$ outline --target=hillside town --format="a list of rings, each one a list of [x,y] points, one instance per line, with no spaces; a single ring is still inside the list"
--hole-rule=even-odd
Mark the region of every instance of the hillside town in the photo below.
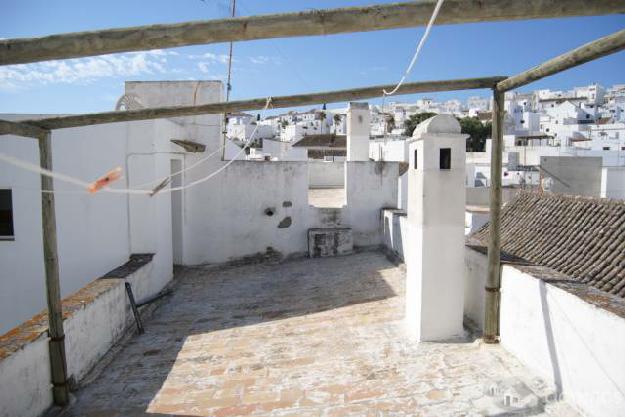
[[[73,14],[80,1],[11,3],[9,17],[0,15],[0,96],[13,98],[0,114],[0,417],[168,416],[223,417],[452,417],[464,416],[625,417],[625,84],[619,84],[625,49],[625,2],[602,0],[445,1],[423,0],[360,6],[348,0],[334,0],[335,9],[317,9],[317,2],[231,2],[227,10],[206,11],[209,1],[193,4],[105,5],[107,13]],[[278,53],[279,45],[292,49],[316,87],[294,86],[258,48]],[[384,46],[382,73],[369,67],[376,44]],[[522,31],[529,36],[520,48],[496,48]],[[532,31],[553,32],[558,26],[563,36],[531,43]],[[89,107],[90,94],[113,91],[99,107]],[[132,69],[116,80],[109,75],[130,61]],[[413,54],[403,75],[396,64]],[[417,61],[431,31],[435,38]],[[534,89],[540,87],[571,86],[570,90]],[[198,13],[209,13],[210,20],[197,20]],[[423,26],[417,45],[413,31]],[[576,48],[562,48],[564,38]],[[572,87],[585,79],[599,81]]]
[[[608,166],[625,166],[625,84],[617,84],[607,88],[596,84],[580,87],[575,87],[567,91],[543,89],[527,93],[509,92],[505,94],[505,147],[513,152],[520,147],[544,148],[545,155],[551,155],[550,150],[557,149],[558,154],[567,153],[584,155],[586,151],[606,151],[611,153],[602,154]],[[328,142],[334,137],[346,135],[346,108],[328,109],[324,108],[315,108],[302,112],[290,111],[286,113],[260,118],[260,114],[228,114],[226,138],[236,144],[242,145],[254,137],[254,150],[248,159],[260,158],[274,160],[299,160],[309,158],[294,148],[305,146],[311,135],[320,144],[322,140]],[[450,114],[459,119],[475,119],[485,126],[492,120],[492,99],[472,95],[465,102],[455,99],[440,102],[430,98],[420,98],[413,103],[391,102],[384,105],[370,105],[370,133],[372,148],[377,147],[380,141],[403,141],[411,135],[419,114]],[[398,160],[395,155],[380,148],[371,155],[374,160]],[[487,145],[484,141],[473,151],[484,152]],[[334,155],[338,161],[343,154],[337,150]],[[309,157],[314,159],[320,154],[316,153]],[[278,146],[273,142],[280,142],[282,146]]]

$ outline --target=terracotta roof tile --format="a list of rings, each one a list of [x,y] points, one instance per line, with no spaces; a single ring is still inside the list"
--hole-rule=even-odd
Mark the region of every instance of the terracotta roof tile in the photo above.
[[[508,203],[502,210],[502,228],[501,232],[502,254],[506,257],[521,259],[531,264],[549,267],[577,281],[625,299],[625,201],[553,194],[543,194],[532,192],[520,192],[515,199]],[[487,246],[489,228],[487,224],[468,237],[470,245]]]

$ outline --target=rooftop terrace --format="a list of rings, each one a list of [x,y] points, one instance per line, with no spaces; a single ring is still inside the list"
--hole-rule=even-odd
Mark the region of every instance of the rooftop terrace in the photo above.
[[[132,337],[100,375],[90,375],[94,382],[77,392],[77,402],[63,415],[132,416],[145,415],[210,416],[413,416],[502,415],[521,411],[532,415],[573,416],[577,414],[565,403],[547,401],[553,389],[529,372],[498,345],[483,345],[471,339],[441,343],[412,343],[403,331],[404,299],[404,271],[378,252],[363,252],[351,256],[319,259],[304,259],[276,265],[263,264],[216,269],[202,267],[181,269],[176,273],[177,283],[175,292],[145,325],[146,334]]]

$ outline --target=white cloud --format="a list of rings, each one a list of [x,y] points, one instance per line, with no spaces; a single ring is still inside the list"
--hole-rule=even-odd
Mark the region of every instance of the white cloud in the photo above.
[[[202,60],[206,62],[204,63],[211,64],[217,63],[222,64],[227,64],[229,59],[229,55],[225,54],[217,54],[209,52],[199,55],[189,55],[188,58],[193,59]],[[236,62],[236,59],[233,58],[233,62]]]
[[[145,52],[119,54],[67,60],[52,61],[30,64],[20,64],[0,67],[0,89],[7,91],[31,87],[35,85],[61,83],[90,83],[97,79],[107,77],[124,77],[154,74],[162,74],[175,71],[167,68],[167,56],[174,56],[179,53],[173,51],[154,50]]]
[[[210,72],[210,63],[208,62],[199,62],[200,63],[197,63],[198,68],[202,73],[206,73],[205,74]]]
[[[251,57],[249,58],[251,63],[256,64],[267,64],[265,63],[269,62],[270,58],[265,56],[258,56],[254,57]]]

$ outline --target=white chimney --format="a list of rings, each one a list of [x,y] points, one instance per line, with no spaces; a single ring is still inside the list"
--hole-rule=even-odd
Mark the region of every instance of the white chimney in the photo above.
[[[457,120],[452,115],[437,115],[421,123],[415,130],[409,148],[408,192],[408,216],[406,302],[406,322],[410,333],[420,341],[431,341],[451,339],[463,336],[464,269],[465,174],[465,142],[467,135],[460,134],[461,129]]]
[[[347,115],[347,161],[369,161],[369,146],[370,124],[370,113],[368,103],[357,103],[353,102],[349,104]]]

